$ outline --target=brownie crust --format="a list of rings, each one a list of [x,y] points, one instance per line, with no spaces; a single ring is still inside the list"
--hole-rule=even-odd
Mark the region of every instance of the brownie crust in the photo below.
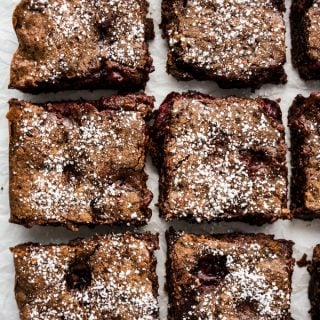
[[[283,13],[285,9],[284,1],[260,0],[255,1],[247,0],[243,1],[191,0],[162,0],[162,18],[161,27],[169,45],[167,68],[167,72],[179,80],[215,80],[221,88],[244,87],[258,88],[267,83],[281,84],[286,83],[287,79],[283,66],[286,60],[285,51],[285,26],[283,18]]]
[[[291,202],[290,206],[293,213],[294,217],[298,218],[307,219],[320,218],[320,176],[319,172],[320,164],[319,158],[320,142],[319,126],[320,124],[320,93],[312,93],[308,98],[298,95],[293,102],[289,110],[288,118],[288,122],[291,134],[291,162],[292,166],[291,189]]]
[[[287,187],[286,146],[280,108],[276,102],[261,98],[255,100],[235,97],[218,98],[194,92],[170,94],[154,114],[154,123],[151,133],[153,142],[151,149],[152,156],[160,174],[160,190],[159,203],[160,214],[165,220],[184,219],[193,222],[228,221],[243,221],[259,225],[279,219],[290,219],[291,215],[287,207]]]
[[[148,206],[152,199],[152,194],[146,187],[147,175],[144,171],[145,160],[149,137],[146,119],[150,118],[154,99],[141,93],[123,96],[114,96],[96,101],[75,101],[38,104],[15,100],[10,100],[10,109],[7,115],[10,128],[10,199],[11,215],[10,222],[21,224],[27,227],[35,225],[62,225],[76,231],[80,225],[133,225],[137,226],[146,224],[152,215]]]
[[[13,23],[19,42],[19,47],[14,55],[11,65],[11,75],[9,87],[26,92],[37,93],[48,91],[107,88],[120,89],[130,91],[144,88],[149,77],[149,73],[153,71],[152,60],[149,53],[147,41],[154,36],[152,19],[147,18],[148,8],[148,0],[122,0],[116,1],[98,0],[22,0],[13,13]]]
[[[156,259],[154,253],[158,248],[158,235],[125,233],[125,234],[112,234],[84,239],[73,240],[67,244],[55,244],[45,245],[30,243],[19,245],[11,249],[14,259],[16,274],[15,294],[20,313],[20,320],[43,319],[50,320],[65,319],[74,320],[79,319],[88,320],[117,319],[122,320],[141,319],[152,320],[159,319],[159,309],[157,300],[158,292],[158,282],[156,272]]]
[[[262,234],[238,234],[198,235],[175,231],[171,228],[167,234],[168,251],[167,266],[167,289],[169,296],[169,309],[168,320],[184,319],[188,320],[203,319],[223,319],[227,320],[240,319],[282,319],[291,320],[290,307],[291,280],[294,264],[292,257],[292,242],[284,240],[274,240],[273,236]]]
[[[320,41],[319,37],[320,27],[320,0],[293,0],[292,2],[290,15],[292,50],[292,62],[295,68],[297,68],[300,75],[304,80],[320,79]]]
[[[309,285],[309,297],[311,305],[311,311],[310,309],[311,319],[314,320],[318,320],[320,316],[320,245],[316,245],[313,252],[313,257],[311,263],[308,268],[309,274],[310,272],[311,277]]]

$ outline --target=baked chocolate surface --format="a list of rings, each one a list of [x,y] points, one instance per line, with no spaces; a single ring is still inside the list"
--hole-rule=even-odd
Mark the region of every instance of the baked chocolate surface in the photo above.
[[[124,96],[114,96],[96,101],[73,101],[57,103],[33,104],[25,101],[11,100],[8,116],[10,128],[10,193],[11,221],[29,227],[36,225],[63,225],[75,231],[81,225],[118,224],[145,225],[151,216],[151,211],[148,207],[153,195],[146,187],[147,175],[144,171],[146,153],[149,137],[145,120],[151,116],[154,98],[141,94],[133,94]]]
[[[158,236],[149,233],[141,234],[124,233],[126,234],[113,234],[102,236],[97,236],[87,239],[79,239],[72,241],[68,244],[50,245],[43,245],[30,243],[19,245],[11,249],[13,253],[16,273],[15,295],[20,312],[20,320],[42,319],[51,320],[63,319],[74,320],[88,320],[117,319],[122,320],[141,319],[148,320],[159,319],[159,311],[157,299],[158,293],[158,285],[156,271],[156,259],[154,255],[154,250],[158,249]]]
[[[319,132],[320,124],[320,93],[313,93],[307,98],[300,95],[297,96],[289,110],[288,121],[291,133],[291,162],[292,166],[291,189],[291,209],[295,217],[306,219],[320,218],[320,161],[319,157],[320,145],[320,136]]]
[[[284,240],[274,240],[273,236],[261,234],[249,235],[244,234],[198,235],[175,231],[171,229],[167,234],[168,249],[167,272],[167,288],[169,296],[169,314],[168,319],[173,320],[183,319],[187,320],[204,319],[202,320],[217,319],[229,320],[240,319],[278,319],[291,319],[290,311],[291,278],[294,262],[292,258],[292,242]]]
[[[167,71],[179,80],[189,80],[193,79],[204,80],[215,80],[219,86],[226,88],[233,87],[244,87],[259,88],[265,83],[286,83],[286,75],[282,65],[286,62],[285,49],[285,26],[283,18],[283,12],[285,8],[283,0],[258,0],[254,1],[248,0],[239,1],[235,0],[220,1],[216,0],[162,0],[162,21],[161,26],[168,41],[169,47],[167,66]]]
[[[13,14],[13,23],[19,42],[19,47],[14,55],[11,65],[11,77],[9,87],[26,92],[37,93],[45,91],[55,91],[69,89],[84,89],[113,88],[127,90],[134,90],[145,87],[149,73],[153,71],[152,61],[148,49],[147,40],[153,37],[153,23],[151,19],[147,18],[148,6],[147,0],[120,0],[114,1],[98,0],[22,0]]]
[[[320,0],[293,0],[292,2],[290,15],[292,50],[292,63],[298,70],[301,77],[306,80],[316,79],[320,79],[320,40],[319,36],[320,30]]]
[[[290,219],[291,215],[287,207],[287,189],[286,146],[280,108],[276,102],[261,98],[253,99],[234,97],[218,98],[194,92],[182,93],[171,93],[155,113],[155,120],[152,131],[153,145],[151,149],[154,161],[160,172],[160,188],[159,207],[161,216],[167,220],[178,219],[187,219],[194,222],[239,220],[255,224],[261,224],[279,219]]]
[[[310,309],[311,319],[314,320],[318,320],[320,317],[320,245],[317,245],[314,249],[313,253],[313,257],[311,263],[308,268],[309,274],[310,272],[311,277],[309,285],[309,297],[311,305],[311,311]]]

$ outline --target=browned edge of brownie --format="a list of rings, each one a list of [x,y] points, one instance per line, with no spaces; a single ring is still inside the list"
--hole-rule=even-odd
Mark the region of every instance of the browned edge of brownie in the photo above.
[[[100,248],[101,246],[100,240],[115,240],[119,241],[125,245],[130,245],[133,238],[146,243],[149,256],[146,267],[143,272],[151,282],[153,298],[157,300],[159,284],[158,283],[158,277],[156,273],[157,260],[154,251],[159,249],[159,233],[153,234],[149,232],[139,233],[126,232],[122,234],[112,233],[104,235],[97,234],[89,238],[77,238],[68,242],[67,244],[62,243],[60,244],[42,244],[29,242],[12,247],[10,249],[13,255],[16,274],[15,277],[15,293],[16,301],[20,311],[20,316],[22,320],[27,319],[32,316],[28,312],[29,308],[24,308],[33,300],[32,289],[36,288],[40,295],[46,293],[41,291],[43,288],[43,283],[35,284],[31,281],[37,276],[33,274],[29,276],[23,273],[26,272],[27,268],[20,268],[21,264],[18,259],[23,259],[25,253],[34,249],[49,248],[53,245],[60,248],[66,246],[75,248],[75,257],[69,263],[69,268],[65,272],[63,279],[66,283],[66,289],[73,294],[77,294],[77,292],[86,291],[92,280],[92,271],[94,263],[106,263],[107,266],[112,261],[90,260]],[[159,307],[152,311],[152,319],[159,319]],[[54,285],[61,283],[50,283],[52,292],[55,293]],[[115,277],[111,288],[116,288],[117,278]],[[133,258],[132,256],[122,257],[129,260]],[[136,255],[139,256],[139,248],[136,248]],[[65,306],[61,305],[62,309],[67,309],[69,305]],[[140,312],[144,312],[141,307]],[[51,267],[56,268],[53,264]],[[127,297],[120,297],[124,299]]]
[[[320,218],[320,210],[312,210],[306,207],[306,199],[305,195],[307,179],[305,168],[306,163],[305,162],[308,158],[308,145],[305,144],[305,140],[307,139],[305,123],[304,122],[308,120],[304,118],[304,114],[309,114],[310,117],[314,117],[316,122],[320,114],[320,95],[317,93],[312,93],[307,99],[301,95],[297,95],[288,111],[288,125],[290,129],[291,141],[291,145],[290,149],[291,153],[291,165],[292,169],[290,193],[290,208],[292,211],[295,218],[299,218],[309,220],[316,218]]]
[[[320,316],[320,245],[316,245],[313,252],[313,255],[311,263],[308,267],[308,270],[311,276],[310,283],[309,281],[308,295],[310,300],[311,306],[310,312],[312,320],[318,320]]]
[[[159,205],[160,217],[165,218],[165,200],[167,197],[167,184],[168,178],[165,165],[164,152],[163,154],[166,136],[170,133],[171,111],[174,102],[182,97],[190,99],[197,99],[202,102],[211,101],[217,98],[212,96],[193,91],[189,91],[183,93],[173,92],[168,95],[157,110],[154,111],[153,116],[154,121],[150,131],[151,135],[151,141],[149,150],[153,161],[159,172]],[[259,102],[261,102],[261,111],[266,115],[278,121],[281,126],[282,124],[282,113],[279,104],[274,101],[264,98],[258,98]],[[212,220],[215,221],[239,221],[239,220],[255,225],[261,225],[265,223],[272,223],[275,221],[274,217],[260,215],[256,217],[251,216],[237,217],[230,219],[224,219]],[[292,216],[290,212],[287,208],[287,196],[282,200],[283,213],[281,219],[292,219]],[[281,166],[281,171],[286,179],[286,185],[288,185],[288,171],[286,165]],[[188,215],[185,219],[189,222],[194,223],[198,223],[193,216]],[[285,133],[283,131],[282,135],[284,140]],[[204,220],[201,222],[210,222],[205,220]]]
[[[174,285],[175,287],[173,269],[172,271],[173,258],[171,254],[176,242],[182,234],[189,234],[182,231],[177,231],[171,226],[170,229],[166,232],[167,250],[166,273],[166,290],[168,293],[169,300],[168,311],[168,320],[176,320],[181,319],[182,314],[184,311],[189,309],[190,305],[194,300],[194,296],[189,294],[188,292],[189,286],[182,294],[187,298],[183,301],[176,301],[174,293],[175,292]],[[257,240],[257,242],[274,240],[274,236],[261,233],[254,234],[252,233],[237,233],[221,234],[198,234],[196,235],[207,237],[208,239],[213,238],[219,240],[229,240],[230,242],[234,241],[235,243],[244,244],[246,243],[246,237],[250,237]],[[291,284],[295,261],[292,256],[294,242],[282,239],[275,240],[282,246],[285,253],[286,263],[286,269],[288,273],[288,279]],[[286,319],[291,320],[291,313],[289,312]],[[293,287],[290,284],[290,295]],[[195,235],[193,232],[191,235]]]
[[[143,66],[135,68],[113,61],[104,61],[99,68],[91,70],[84,76],[67,76],[61,77],[57,82],[47,81],[39,81],[34,85],[27,82],[22,85],[17,84],[14,80],[12,68],[9,82],[8,89],[16,89],[26,93],[37,94],[44,92],[55,92],[65,90],[73,90],[86,89],[90,90],[103,89],[112,89],[124,92],[132,92],[144,89],[149,78],[149,73],[154,72],[153,60],[150,54],[147,41],[153,40],[155,35],[154,30],[154,24],[152,19],[147,17],[149,5],[148,0],[139,0],[141,3],[141,12],[143,15],[144,24],[145,42],[144,46],[146,51],[145,63]],[[12,23],[18,38],[19,46],[15,54],[21,49],[27,48],[29,44],[23,42],[23,37],[19,35],[23,17],[23,10],[30,4],[30,0],[21,0],[21,2],[17,5],[12,18]],[[96,27],[101,34],[100,37],[104,40],[108,35],[108,30],[111,24],[107,22]],[[41,11],[41,2],[39,5],[35,4],[34,11]],[[34,54],[32,47],[29,51],[30,55]],[[25,38],[24,32],[22,32]],[[97,43],[97,46],[101,45]]]
[[[56,101],[41,103],[31,103],[41,107],[47,110],[55,112],[62,117],[66,116],[70,116],[72,110],[77,104],[79,110],[83,109],[92,110],[96,109],[98,112],[106,110],[113,110],[136,111],[141,113],[146,121],[150,120],[154,106],[155,97],[149,96],[143,93],[130,93],[128,94],[114,95],[107,97],[102,97],[98,100],[88,100],[82,99],[74,100]],[[14,98],[9,100],[9,104],[12,100],[13,103],[20,101]]]
[[[291,6],[290,16],[291,36],[291,40],[292,46],[291,50],[293,66],[298,69],[299,74],[303,79],[307,80],[316,79],[320,79],[320,62],[312,59],[308,53],[309,50],[307,42],[308,33],[307,29],[310,23],[306,17],[307,12],[313,4],[315,0],[293,0]]]
[[[45,103],[36,103],[32,105],[41,107],[45,110],[57,114],[58,118],[72,117],[83,110],[102,112],[106,110],[115,111],[119,110],[140,112],[145,121],[150,119],[152,115],[152,110],[154,106],[154,97],[139,93],[120,96],[122,95],[116,95],[108,97],[103,97],[99,100],[89,101],[81,99],[76,101],[49,102]],[[139,226],[146,225],[152,216],[152,210],[148,207],[153,197],[152,192],[148,189],[146,183],[148,176],[143,170],[132,176],[131,181],[132,185],[141,192],[142,198],[139,206],[144,219],[133,221],[135,226]],[[54,220],[41,218],[39,217],[35,220],[30,220],[19,217],[17,214],[11,211],[10,222],[22,225],[28,228],[38,225],[44,226],[48,225],[53,226],[64,226],[73,231],[77,231],[81,225],[93,227],[101,223],[98,218],[91,223],[77,222],[73,220],[72,221],[67,219],[63,222],[58,222]],[[13,123],[15,116],[13,109],[17,104],[22,108],[25,102],[14,99],[9,100],[10,107],[7,116],[9,123],[10,149],[9,156],[9,197],[10,203],[13,201],[14,197],[10,187],[13,180],[13,172],[16,168],[16,163],[13,162],[14,156],[11,150],[11,139],[15,136],[15,131]],[[146,123],[145,132],[144,154],[146,155],[150,142],[148,125]],[[118,222],[111,224],[115,226],[127,226],[128,221],[116,221]],[[93,211],[94,207],[90,205]]]
[[[248,80],[229,79],[228,77],[216,75],[209,77],[199,70],[196,69],[184,64],[180,60],[175,57],[173,53],[169,49],[168,53],[167,68],[167,72],[173,76],[178,80],[187,81],[195,79],[200,81],[209,80],[213,80],[217,83],[219,87],[227,89],[230,88],[250,88],[253,90],[258,89],[263,85],[267,83],[278,84],[283,84],[287,83],[287,77],[283,65],[256,73]],[[171,26],[178,22],[178,18],[175,11],[172,8],[173,4],[178,6],[180,8],[180,12],[184,12],[187,5],[187,0],[162,0],[161,12],[162,16],[160,26],[163,32],[163,36],[168,42],[170,38],[169,31]],[[271,0],[274,6],[282,15],[285,10],[285,0]]]

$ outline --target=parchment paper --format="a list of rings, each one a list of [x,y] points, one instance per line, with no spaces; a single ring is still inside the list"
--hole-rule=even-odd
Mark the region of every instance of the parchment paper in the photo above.
[[[41,227],[35,227],[30,230],[23,227],[8,223],[9,214],[8,197],[8,130],[5,116],[8,109],[7,101],[11,98],[21,98],[35,102],[40,101],[67,99],[76,99],[80,97],[92,99],[110,95],[112,91],[74,91],[34,96],[23,94],[17,91],[7,89],[9,78],[9,66],[12,55],[17,46],[17,40],[12,27],[11,18],[15,6],[19,0],[1,0],[0,5],[0,189],[0,320],[19,320],[18,312],[14,296],[14,273],[12,257],[8,247],[27,241],[47,242],[60,242],[81,236],[89,236],[95,233],[104,233],[111,230],[105,227],[99,227],[92,231],[83,226],[79,233],[73,233],[63,228]],[[320,82],[305,82],[300,79],[296,71],[292,69],[290,51],[290,36],[288,18],[291,0],[286,0],[287,46],[287,61],[285,68],[288,75],[288,82],[285,86],[277,85],[265,85],[253,94],[249,90],[220,90],[214,82],[178,82],[166,73],[165,69],[167,49],[166,43],[162,37],[158,26],[160,22],[160,0],[151,0],[150,11],[155,23],[156,39],[150,43],[150,48],[156,70],[152,75],[145,92],[156,97],[156,107],[158,107],[167,94],[172,91],[197,90],[217,96],[222,96],[233,94],[255,97],[259,95],[273,99],[281,98],[281,105],[284,123],[287,124],[287,110],[296,95],[301,94],[307,96],[311,92],[320,88]],[[229,232],[233,231],[254,232],[262,232],[270,234],[275,234],[276,238],[292,239],[295,243],[294,250],[294,256],[297,260],[306,252],[311,259],[312,248],[315,244],[320,242],[320,221],[306,222],[298,220],[277,222],[272,225],[265,225],[261,227],[255,227],[242,223],[227,223],[204,225],[189,225],[185,223],[166,224],[158,218],[158,210],[155,205],[158,197],[158,176],[149,158],[146,169],[149,176],[148,184],[155,197],[151,206],[153,213],[152,219],[148,226],[139,230],[148,230],[160,233],[160,243],[161,249],[157,252],[158,264],[157,270],[160,284],[159,295],[159,301],[161,309],[161,319],[166,319],[167,307],[167,297],[164,290],[165,270],[164,266],[166,251],[164,232],[171,225],[188,231],[205,232]],[[310,306],[307,296],[307,289],[309,277],[305,268],[296,267],[293,277],[292,312],[294,319],[299,320],[305,320],[310,319],[308,312]],[[289,136],[287,131],[287,141],[289,144]]]

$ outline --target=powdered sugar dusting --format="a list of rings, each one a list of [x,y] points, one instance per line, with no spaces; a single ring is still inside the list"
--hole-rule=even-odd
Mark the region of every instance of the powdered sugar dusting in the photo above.
[[[312,59],[319,61],[320,59],[319,47],[320,47],[319,33],[320,27],[320,1],[318,0],[314,0],[312,5],[307,14],[306,20],[307,18],[308,23],[306,23],[307,27],[307,45],[309,49],[308,53]]]
[[[13,204],[24,207],[21,214],[38,223],[45,221],[62,222],[69,220],[81,223],[91,223],[98,221],[108,224],[116,222],[145,221],[144,197],[150,198],[148,191],[145,195],[138,183],[137,179],[145,179],[143,170],[145,157],[144,145],[146,137],[145,133],[146,125],[142,115],[138,112],[121,110],[115,111],[87,111],[83,107],[75,116],[59,117],[56,112],[47,110],[42,107],[28,104],[20,109],[20,118],[13,120],[17,134],[11,142],[11,151],[12,157],[19,157],[20,152],[24,153],[23,166],[18,165],[19,170],[12,169],[11,191],[14,196]],[[27,175],[27,180],[20,181]]]
[[[293,147],[292,163],[293,165],[292,207],[298,215],[317,213],[320,209],[319,194],[319,178],[320,156],[319,152],[320,148],[320,129],[318,104],[320,100],[320,94],[315,93],[300,101],[297,97],[289,111],[289,125],[292,131],[291,136]]]
[[[285,26],[282,15],[275,7],[271,0],[229,0],[225,1],[215,0],[187,0],[183,9],[181,5],[182,1],[178,1],[174,8],[178,21],[174,21],[169,27],[169,43],[173,56],[178,60],[203,72],[236,79],[250,79],[258,70],[282,65],[285,60]]]
[[[145,43],[145,9],[139,1],[130,0],[120,1],[90,0],[30,0],[29,4],[24,7],[23,17],[19,17],[22,28],[26,28],[31,33],[37,33],[32,41],[33,50],[38,52],[37,56],[30,60],[30,55],[25,57],[30,71],[28,77],[34,81],[44,81],[54,83],[62,78],[85,76],[89,72],[99,70],[104,64],[118,63],[125,66],[134,68],[144,66],[148,53]],[[21,29],[21,37],[24,37],[25,30]],[[38,25],[43,28],[37,32]],[[33,28],[29,27],[34,24]]]
[[[135,320],[151,320],[156,319],[159,312],[157,298],[153,293],[152,263],[154,247],[146,241],[127,234],[123,236],[117,235],[102,236],[93,240],[83,240],[77,247],[65,245],[61,246],[51,245],[46,247],[29,245],[26,249],[14,249],[17,271],[19,275],[18,281],[26,281],[27,286],[20,289],[25,290],[26,304],[23,309],[29,313],[31,319],[62,319],[78,320],[89,319],[93,320],[106,319],[113,317],[128,318]],[[92,279],[86,288],[74,289],[69,289],[67,281],[71,266],[78,261],[82,264],[87,263],[90,270]]]
[[[287,189],[286,174],[280,170],[285,161],[284,153],[286,149],[283,134],[260,109],[258,101],[233,98],[227,99],[217,99],[208,105],[195,99],[182,99],[172,105],[171,133],[165,143],[165,155],[168,166],[165,170],[169,176],[165,179],[169,189],[166,194],[165,213],[167,218],[181,218],[190,215],[199,222],[216,218],[231,218],[236,215],[259,214],[264,215],[281,216],[283,202],[286,196]],[[276,162],[274,161],[280,152],[281,156]],[[266,166],[268,161],[272,161],[272,165]]]
[[[184,246],[191,252],[189,257],[192,261],[208,255],[220,257],[225,257],[227,273],[225,277],[213,285],[205,287],[192,278],[188,284],[189,288],[195,287],[191,294],[196,296],[193,303],[189,305],[187,309],[182,315],[182,320],[200,319],[211,320],[215,319],[226,320],[247,315],[253,318],[270,319],[287,319],[290,306],[290,295],[291,289],[290,278],[286,265],[287,261],[282,252],[271,239],[269,243],[249,238],[247,243],[244,235],[244,242],[237,243],[237,238],[232,241],[212,239],[179,233],[181,237],[178,241],[173,253],[181,252]],[[176,267],[182,267],[186,260],[181,255],[173,262]],[[192,273],[193,262],[187,271]],[[186,280],[188,276],[179,274],[178,279],[183,276]],[[180,289],[175,287],[177,293]],[[180,272],[176,268],[174,272]]]

